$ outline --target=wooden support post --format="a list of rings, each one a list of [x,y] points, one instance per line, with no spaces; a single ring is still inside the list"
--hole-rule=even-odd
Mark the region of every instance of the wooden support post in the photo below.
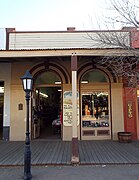
[[[72,153],[71,162],[74,164],[78,164],[79,162],[79,155],[78,142],[77,125],[77,57],[76,55],[72,55],[71,58],[71,63],[72,79]]]

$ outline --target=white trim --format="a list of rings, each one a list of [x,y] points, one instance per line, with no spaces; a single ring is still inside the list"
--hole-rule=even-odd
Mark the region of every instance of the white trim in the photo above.
[[[1,78],[0,80],[3,81],[4,81],[4,108],[3,112],[4,110],[3,115],[4,113],[3,122],[3,126],[10,126],[10,92],[11,76],[11,64],[6,64],[2,63],[0,66]]]

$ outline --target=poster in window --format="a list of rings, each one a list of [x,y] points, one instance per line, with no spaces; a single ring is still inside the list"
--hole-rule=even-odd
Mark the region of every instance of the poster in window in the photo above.
[[[72,92],[70,91],[65,91],[63,95],[63,124],[66,126],[72,126]],[[77,125],[79,125],[79,94],[77,91]]]

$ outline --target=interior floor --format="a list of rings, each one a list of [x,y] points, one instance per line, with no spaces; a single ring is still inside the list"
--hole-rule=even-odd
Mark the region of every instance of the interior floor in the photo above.
[[[50,126],[46,126],[48,127],[41,128],[40,133],[40,134],[39,138],[42,139],[60,139],[61,138],[61,134],[59,133],[54,132],[54,129]]]

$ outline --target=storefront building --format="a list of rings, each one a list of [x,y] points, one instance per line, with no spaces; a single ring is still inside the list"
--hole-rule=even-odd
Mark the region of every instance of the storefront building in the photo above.
[[[64,141],[79,140],[117,140],[117,132],[124,131],[128,131],[132,132],[132,139],[139,139],[138,104],[137,98],[138,94],[137,87],[126,87],[122,78],[119,78],[110,67],[103,66],[98,62],[105,56],[119,56],[126,54],[126,50],[112,47],[100,47],[94,40],[90,38],[90,35],[94,37],[97,33],[94,31],[76,31],[75,28],[68,28],[67,31],[37,32],[18,32],[13,29],[6,29],[7,34],[6,45],[6,50],[0,50],[0,89],[0,138],[5,140],[16,141],[24,140],[25,136],[26,109],[25,100],[25,95],[22,86],[21,78],[28,69],[33,77],[33,88],[30,105],[30,119],[31,139],[60,139]],[[131,35],[127,30],[121,32],[126,33],[129,40]],[[116,34],[121,31],[115,31]]]

